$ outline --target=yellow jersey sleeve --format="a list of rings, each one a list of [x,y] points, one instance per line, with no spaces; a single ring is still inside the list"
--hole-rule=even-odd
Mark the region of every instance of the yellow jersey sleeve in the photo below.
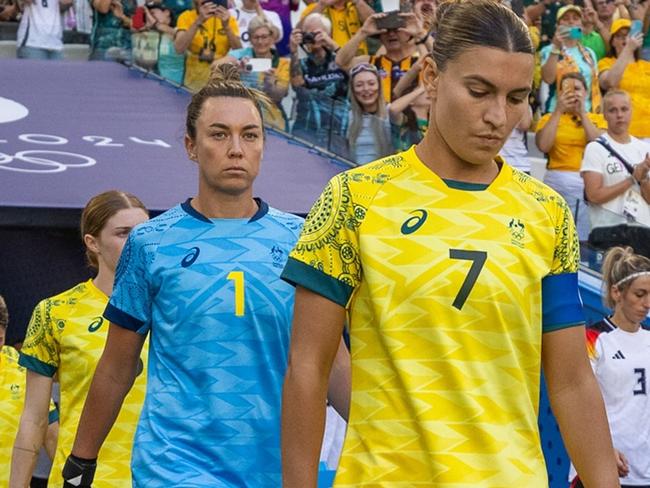
[[[290,255],[282,277],[288,282],[302,286],[329,299],[342,306],[347,306],[354,292],[361,282],[362,272],[360,257],[359,229],[363,222],[368,208],[382,185],[403,168],[407,167],[402,156],[398,154],[338,175],[330,180],[308,214],[299,240]]]
[[[553,256],[548,274],[542,278],[542,329],[544,333],[557,331],[565,328],[584,325],[584,319],[582,303],[579,294],[577,271],[579,266],[579,241],[571,211],[563,198],[552,190],[547,189],[548,193],[545,199],[545,206],[554,225],[554,235]]]
[[[27,330],[26,337],[20,353],[20,364],[30,370],[45,376],[53,377],[58,369],[60,362],[60,343],[61,333],[64,324],[53,318],[52,309],[56,305],[51,297],[40,302],[33,311]]]
[[[579,262],[579,241],[574,221],[570,210],[566,202],[558,195],[554,195],[555,203],[552,208],[555,213],[555,240],[554,255],[549,275],[554,275],[566,273],[577,273]]]
[[[355,203],[350,190],[348,174],[341,174],[330,180],[308,215],[300,238],[289,258],[282,277],[294,284],[299,284],[345,307],[361,279],[361,268],[359,258],[359,244],[356,230],[362,221],[365,214],[365,208]],[[299,275],[304,279],[296,279]]]

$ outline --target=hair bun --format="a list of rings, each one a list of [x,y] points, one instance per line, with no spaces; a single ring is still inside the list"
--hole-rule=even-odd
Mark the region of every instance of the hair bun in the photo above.
[[[241,83],[240,73],[238,68],[236,65],[229,63],[224,63],[216,66],[212,68],[209,79],[207,84],[234,83]]]

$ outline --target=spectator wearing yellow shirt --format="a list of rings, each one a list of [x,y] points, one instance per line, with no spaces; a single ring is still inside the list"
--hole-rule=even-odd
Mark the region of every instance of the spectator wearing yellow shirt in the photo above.
[[[332,38],[339,47],[345,46],[360,29],[362,25],[369,16],[375,13],[373,9],[363,0],[320,0],[310,4],[303,10],[299,27],[301,27],[302,22],[310,13],[321,13],[331,21],[332,25]],[[358,45],[357,50],[357,55],[363,55],[368,53],[367,45],[365,41]]]
[[[241,44],[237,22],[226,8],[219,6],[211,0],[194,0],[195,8],[182,13],[177,22],[177,34],[175,40],[176,51],[180,54],[186,53],[184,85],[191,89],[196,91],[205,85],[209,77],[211,63],[227,54],[230,50],[241,48]]]
[[[603,90],[614,89],[621,89],[628,93],[632,102],[632,118],[630,128],[630,134],[638,138],[650,140],[650,61],[640,59],[640,48],[643,42],[643,34],[632,37],[629,35],[631,24],[630,19],[618,19],[612,23],[609,55],[601,60],[598,65],[600,73],[599,77],[600,85]]]
[[[547,154],[548,160],[544,182],[559,193],[567,202],[572,211],[578,230],[580,240],[587,240],[589,227],[587,211],[584,200],[584,184],[579,172],[585,148],[588,142],[596,139],[606,127],[606,121],[602,115],[586,111],[587,84],[581,73],[567,73],[561,78],[558,100],[554,111],[543,116],[537,124],[536,144],[541,151]]]

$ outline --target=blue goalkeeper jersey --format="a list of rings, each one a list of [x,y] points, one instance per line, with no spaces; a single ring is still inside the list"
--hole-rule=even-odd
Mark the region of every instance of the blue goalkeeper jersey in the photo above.
[[[303,219],[275,210],[258,199],[259,211],[250,219],[208,219],[194,209],[188,201],[133,229],[121,255],[112,296],[104,316],[116,325],[141,333],[151,333],[147,392],[135,439],[132,463],[134,487],[279,487],[281,483],[280,445],[280,416],[282,384],[287,360],[294,295],[293,287],[279,279],[288,255],[297,240]]]

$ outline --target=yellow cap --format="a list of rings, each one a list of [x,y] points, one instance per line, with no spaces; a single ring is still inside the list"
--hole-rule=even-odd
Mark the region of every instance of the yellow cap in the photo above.
[[[570,11],[574,11],[580,15],[582,18],[582,10],[579,6],[575,5],[565,5],[558,10],[556,17],[556,21],[559,21],[566,13]]]
[[[613,21],[610,30],[610,35],[613,36],[621,29],[624,28],[631,28],[631,21],[628,19],[622,18],[616,19],[618,20]]]

